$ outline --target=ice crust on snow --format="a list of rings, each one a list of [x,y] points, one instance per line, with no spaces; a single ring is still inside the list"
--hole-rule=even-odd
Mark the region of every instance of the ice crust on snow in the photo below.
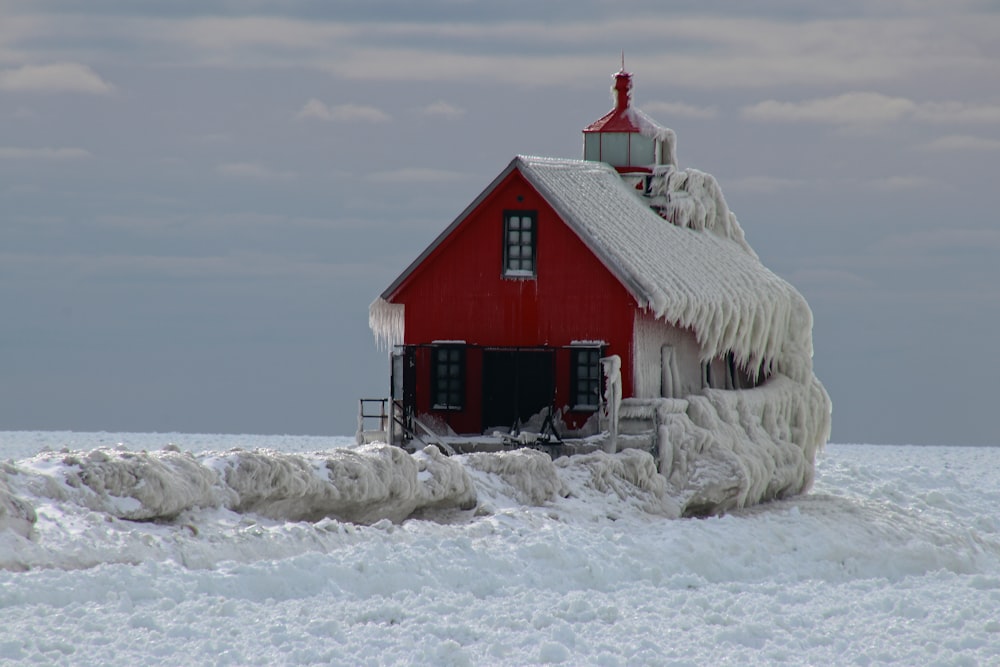
[[[452,507],[466,508],[476,503],[471,482],[459,464],[441,455],[435,448],[412,456],[400,448],[384,445],[367,445],[354,449],[336,449],[320,456],[284,455],[274,452],[237,452],[206,461],[217,470],[226,486],[236,492],[238,499],[230,508],[240,512],[252,512],[273,518],[315,521],[329,517],[360,523],[372,523],[384,519],[399,522],[419,510]]]
[[[0,664],[135,665],[357,665],[377,659],[384,664],[531,665],[561,658],[563,665],[758,664],[993,664],[1000,653],[1000,624],[991,610],[1000,591],[1000,448],[995,447],[831,445],[819,456],[815,489],[811,494],[696,521],[669,521],[638,506],[651,496],[625,485],[622,495],[581,466],[554,467],[567,492],[539,507],[519,503],[499,477],[469,469],[484,511],[363,527],[330,519],[312,523],[279,521],[220,509],[192,510],[169,522],[126,522],[70,503],[26,495],[39,512],[32,539],[0,530]],[[14,495],[24,495],[25,461],[45,446],[88,451],[110,442],[153,451],[172,441],[186,450],[224,452],[233,447],[309,452],[350,445],[354,439],[214,435],[6,433],[0,433]],[[480,479],[496,485],[499,494],[494,502]]]
[[[509,452],[495,453],[475,453],[461,456],[463,460],[470,469],[498,477],[510,487],[512,496],[520,502],[533,505],[541,505],[567,493],[567,489],[558,477],[557,470],[550,456],[541,452],[530,449],[520,449]]]
[[[29,536],[37,514],[30,500],[73,505],[123,521],[173,521],[195,510],[220,509],[286,521],[319,521],[330,518],[367,525],[386,519],[397,523],[417,514],[438,511],[469,510],[504,498],[527,505],[547,505],[586,487],[600,494],[612,493],[634,507],[650,513],[673,517],[721,512],[732,508],[801,492],[811,484],[813,450],[790,444],[796,440],[815,440],[806,411],[824,408],[822,390],[817,386],[809,404],[786,378],[755,390],[742,392],[708,391],[704,397],[650,400],[671,447],[656,460],[648,451],[627,448],[612,455],[602,451],[556,459],[533,449],[445,456],[433,445],[411,454],[398,447],[376,444],[311,453],[289,453],[270,450],[235,450],[197,455],[171,450],[133,452],[101,448],[87,452],[44,452],[15,465],[7,463],[0,478],[0,527]],[[623,417],[637,409],[635,404],[623,404]]]
[[[556,459],[533,448],[445,457],[433,444],[411,455],[398,446],[364,445],[309,454],[240,449],[196,455],[169,450],[140,452],[98,449],[87,452],[43,452],[16,465],[6,464],[0,479],[5,512],[1,526],[27,538],[37,517],[32,503],[74,506],[118,520],[145,522],[184,522],[191,512],[218,509],[284,521],[318,522],[330,518],[360,524],[372,524],[385,520],[398,523],[414,515],[437,511],[472,510],[484,499],[497,503],[500,497],[524,505],[542,506],[573,494],[573,489],[588,488],[602,494],[608,493],[652,513],[675,517],[682,511],[650,453],[631,449],[613,455],[602,452]]]
[[[9,530],[21,536],[26,537],[30,534],[31,530],[37,519],[36,511],[29,503],[10,492],[6,482],[4,473],[0,473],[0,531]]]
[[[296,454],[262,450],[244,450],[196,455],[174,451],[136,452],[99,449],[86,453],[42,453],[3,475],[0,488],[17,482],[23,492],[0,495],[9,516],[29,520],[34,511],[24,497],[44,498],[77,505],[118,519],[136,521],[173,520],[183,513],[200,508],[223,508],[240,513],[252,513],[278,520],[309,521],[332,518],[358,523],[372,523],[384,519],[398,522],[421,510],[474,507],[476,500],[473,484],[459,461],[446,457],[433,447],[412,455],[397,447],[386,445],[366,445],[355,448],[337,448],[324,453]],[[23,525],[5,521],[19,533],[28,534]]]

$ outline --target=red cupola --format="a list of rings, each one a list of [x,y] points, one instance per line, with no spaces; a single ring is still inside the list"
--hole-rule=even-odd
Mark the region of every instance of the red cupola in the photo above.
[[[615,107],[600,119],[584,128],[584,159],[605,162],[616,168],[620,172],[650,172],[654,165],[674,162],[672,158],[673,131],[659,125],[631,105],[632,75],[622,69],[613,75],[614,83],[612,91],[615,97]]]

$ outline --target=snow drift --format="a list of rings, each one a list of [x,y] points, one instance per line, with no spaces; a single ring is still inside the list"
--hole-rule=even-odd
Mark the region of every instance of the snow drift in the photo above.
[[[33,526],[37,520],[37,516],[33,507],[24,500],[10,492],[5,479],[8,466],[5,465],[4,473],[0,473],[0,531],[9,530],[24,537],[29,535]]]
[[[31,497],[72,504],[119,519],[134,521],[170,521],[194,509],[219,508],[289,521],[315,521],[328,517],[356,523],[372,523],[382,519],[400,521],[420,510],[474,507],[476,500],[473,484],[459,461],[445,457],[433,447],[412,455],[389,445],[367,445],[353,449],[341,448],[314,454],[294,454],[265,450],[242,450],[196,455],[169,448],[151,453],[98,449],[88,452],[44,452],[17,465],[6,464],[0,480],[0,527],[10,527],[27,536],[35,511],[25,498]]]
[[[650,453],[632,450],[611,455],[603,452],[552,459],[548,454],[530,449],[446,457],[433,445],[413,454],[389,445],[365,445],[303,455],[263,449],[194,454],[171,447],[158,451],[125,451],[102,448],[86,452],[45,452],[16,464],[6,463],[0,476],[0,530],[9,529],[23,537],[30,537],[36,518],[35,505],[75,506],[112,520],[185,524],[191,512],[216,509],[286,521],[318,521],[330,519],[369,525],[386,519],[397,523],[413,516],[433,516],[434,512],[470,511],[489,513],[499,504],[546,505],[584,492],[613,497],[642,511],[670,517],[680,516],[682,509]]]
[[[480,502],[475,512],[448,511],[438,519],[358,526],[331,519],[310,523],[282,521],[220,509],[188,510],[170,522],[127,522],[69,503],[24,494],[28,460],[43,446],[89,450],[108,444],[155,451],[170,441],[187,450],[233,454],[232,448],[326,453],[354,442],[350,437],[308,438],[179,434],[0,433],[11,490],[38,508],[32,540],[0,529],[0,664],[143,665],[255,664],[260,665],[368,664],[376,653],[382,664],[659,665],[670,661],[687,664],[993,664],[1000,653],[1000,622],[991,613],[1000,591],[1000,448],[832,445],[818,458],[815,491],[806,495],[698,521],[670,521],[639,506],[655,497],[638,486],[658,483],[643,452],[552,460],[530,451],[507,457],[560,481],[543,507],[523,504],[502,477],[465,465]]]

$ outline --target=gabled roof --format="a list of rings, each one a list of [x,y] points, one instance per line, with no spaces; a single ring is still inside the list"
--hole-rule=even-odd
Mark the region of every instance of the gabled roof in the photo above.
[[[694,230],[665,220],[607,164],[590,161],[518,156],[381,295],[386,300],[436,247],[513,171],[517,169],[641,305],[659,318],[693,330],[707,359],[732,350],[739,361],[754,370],[765,360],[791,376],[811,369],[811,313],[804,299],[789,284],[764,267],[746,243],[736,220],[725,208],[726,223]]]

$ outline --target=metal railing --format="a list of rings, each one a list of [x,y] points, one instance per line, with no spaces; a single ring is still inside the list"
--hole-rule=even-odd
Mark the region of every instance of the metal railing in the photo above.
[[[361,433],[377,431],[383,432],[387,431],[389,416],[387,409],[388,398],[359,398],[358,431]],[[377,420],[374,428],[369,428],[372,424],[372,420]]]

